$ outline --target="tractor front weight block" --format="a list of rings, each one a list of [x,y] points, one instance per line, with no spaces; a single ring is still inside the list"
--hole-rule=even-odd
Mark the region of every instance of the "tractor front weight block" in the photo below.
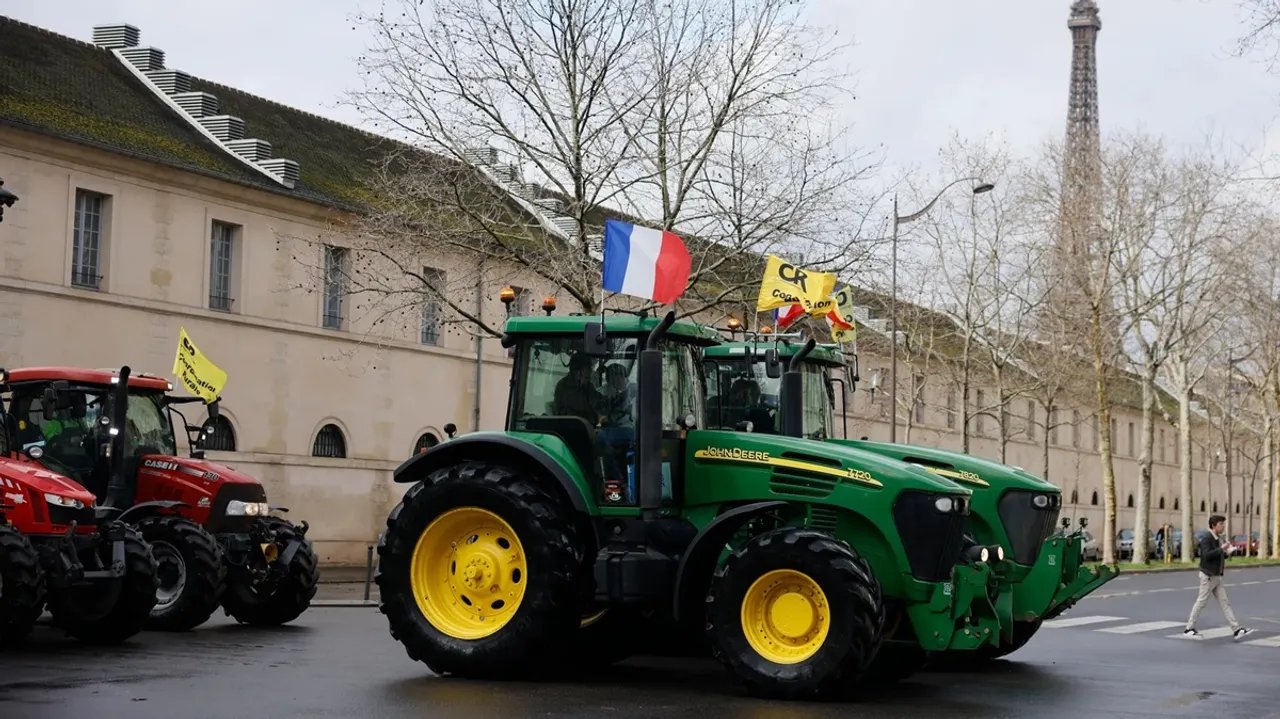
[[[988,644],[998,645],[1001,629],[996,610],[987,591],[991,578],[990,567],[984,564],[957,565],[953,570],[951,581],[935,585],[929,601],[909,604],[906,610],[921,645],[926,651],[965,650],[971,651]]]

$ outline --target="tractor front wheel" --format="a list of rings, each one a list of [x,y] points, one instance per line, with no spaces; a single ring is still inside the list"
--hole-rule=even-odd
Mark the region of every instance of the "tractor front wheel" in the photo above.
[[[124,527],[125,574],[121,577],[50,592],[49,607],[55,624],[63,629],[67,635],[86,643],[106,645],[121,643],[142,631],[157,601],[158,567],[150,546],[133,527]],[[113,542],[107,540],[103,531],[103,539],[95,550],[103,567],[111,567]]]
[[[733,553],[716,572],[708,597],[708,633],[715,654],[745,685],[749,693],[763,698],[793,699],[846,691],[865,671],[881,644],[884,621],[882,593],[869,565],[849,545],[822,531],[790,527],[759,534]]]
[[[188,631],[206,622],[216,609],[223,593],[226,571],[216,539],[199,525],[187,519],[173,516],[155,516],[141,520],[136,527],[151,546],[157,562],[159,583],[156,604],[147,623],[147,629],[163,631]]]
[[[312,543],[292,523],[277,517],[268,517],[263,519],[274,533],[282,552],[286,552],[289,545],[296,540],[300,543],[287,566],[281,568],[284,572],[268,586],[264,583],[255,583],[247,572],[237,572],[228,579],[227,588],[222,600],[225,612],[240,623],[257,626],[277,626],[293,621],[308,609],[316,593],[319,580],[318,560]]]
[[[26,536],[9,526],[0,525],[0,650],[21,642],[28,635],[43,610],[45,595],[45,579],[39,563],[39,555]]]
[[[472,677],[499,678],[536,673],[557,661],[558,647],[570,643],[581,627],[584,610],[582,579],[583,550],[570,509],[521,470],[486,462],[467,462],[439,470],[411,488],[390,515],[378,548],[380,559],[376,580],[392,637],[403,644],[410,659],[423,662],[435,673]]]

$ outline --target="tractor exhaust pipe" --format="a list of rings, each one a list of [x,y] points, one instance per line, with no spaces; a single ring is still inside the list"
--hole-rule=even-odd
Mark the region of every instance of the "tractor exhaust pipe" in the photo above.
[[[806,343],[790,360],[781,381],[779,402],[780,406],[780,435],[799,438],[803,436],[803,376],[800,370],[801,364],[816,346],[816,340],[810,338]]]
[[[637,429],[636,433],[637,449],[636,468],[639,502],[643,519],[659,519],[662,500],[662,469],[661,465],[662,437],[662,406],[663,358],[658,343],[675,321],[675,313],[671,310],[650,333],[639,356],[638,365]]]
[[[110,475],[105,506],[122,509],[128,505],[126,481],[124,475],[127,440],[128,381],[131,371],[130,367],[126,365],[119,370],[117,383],[114,389],[109,429],[108,457]]]

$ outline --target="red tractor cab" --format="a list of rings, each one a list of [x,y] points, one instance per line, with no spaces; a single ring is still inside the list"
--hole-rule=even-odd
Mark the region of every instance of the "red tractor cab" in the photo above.
[[[81,483],[41,462],[46,444],[44,428],[57,429],[67,438],[75,437],[79,453],[95,456],[118,456],[125,440],[123,416],[93,414],[62,382],[15,388],[8,372],[0,368],[0,649],[24,638],[47,606],[55,623],[69,635],[86,642],[108,644],[121,642],[142,631],[156,602],[157,564],[150,547],[124,516],[127,505],[98,504],[95,495]],[[136,512],[142,516],[156,507],[139,507]],[[105,478],[108,488],[114,483],[109,472]]]
[[[45,466],[78,480],[95,495],[145,513],[131,516],[144,539],[152,545],[158,563],[159,584],[147,628],[183,632],[204,623],[219,606],[239,623],[276,626],[294,620],[308,608],[318,581],[318,562],[304,521],[298,527],[273,513],[289,510],[269,505],[263,485],[252,476],[205,460],[202,445],[218,415],[218,399],[205,405],[208,417],[203,425],[192,425],[178,407],[185,404],[205,404],[201,398],[170,395],[173,385],[164,378],[147,374],[131,375],[125,371],[46,367],[12,370],[10,384],[33,390],[57,384],[87,408],[88,424],[119,412],[127,426],[123,450],[113,459],[85,452],[75,433],[44,438],[38,461]],[[187,435],[191,456],[179,457],[175,431],[176,416]],[[110,482],[104,482],[115,470],[120,474],[118,497],[112,495]]]

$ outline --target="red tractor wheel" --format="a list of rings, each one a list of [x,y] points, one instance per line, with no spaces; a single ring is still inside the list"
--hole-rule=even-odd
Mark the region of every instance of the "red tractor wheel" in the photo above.
[[[156,602],[157,578],[157,564],[150,547],[133,527],[124,527],[125,574],[121,578],[70,587],[49,592],[49,607],[54,623],[68,635],[86,643],[105,645],[121,643],[142,631]],[[104,527],[101,535],[104,540],[93,550],[101,567],[111,566],[112,542],[107,540],[108,529]]]
[[[157,602],[147,623],[147,629],[163,631],[188,631],[206,622],[216,609],[223,593],[226,571],[216,539],[199,525],[185,518],[174,516],[154,516],[142,520],[136,525],[143,537],[152,547],[158,566]]]
[[[238,572],[229,575],[222,603],[226,614],[243,624],[262,626],[281,625],[292,621],[305,612],[316,592],[319,579],[318,562],[311,542],[288,521],[277,517],[267,517],[262,520],[270,524],[278,542],[283,548],[296,539],[301,542],[281,577],[270,586],[253,582],[250,574]]]
[[[45,582],[43,573],[40,567],[38,554],[26,536],[9,526],[0,525],[0,649],[16,644],[28,635],[43,610],[45,595]]]

